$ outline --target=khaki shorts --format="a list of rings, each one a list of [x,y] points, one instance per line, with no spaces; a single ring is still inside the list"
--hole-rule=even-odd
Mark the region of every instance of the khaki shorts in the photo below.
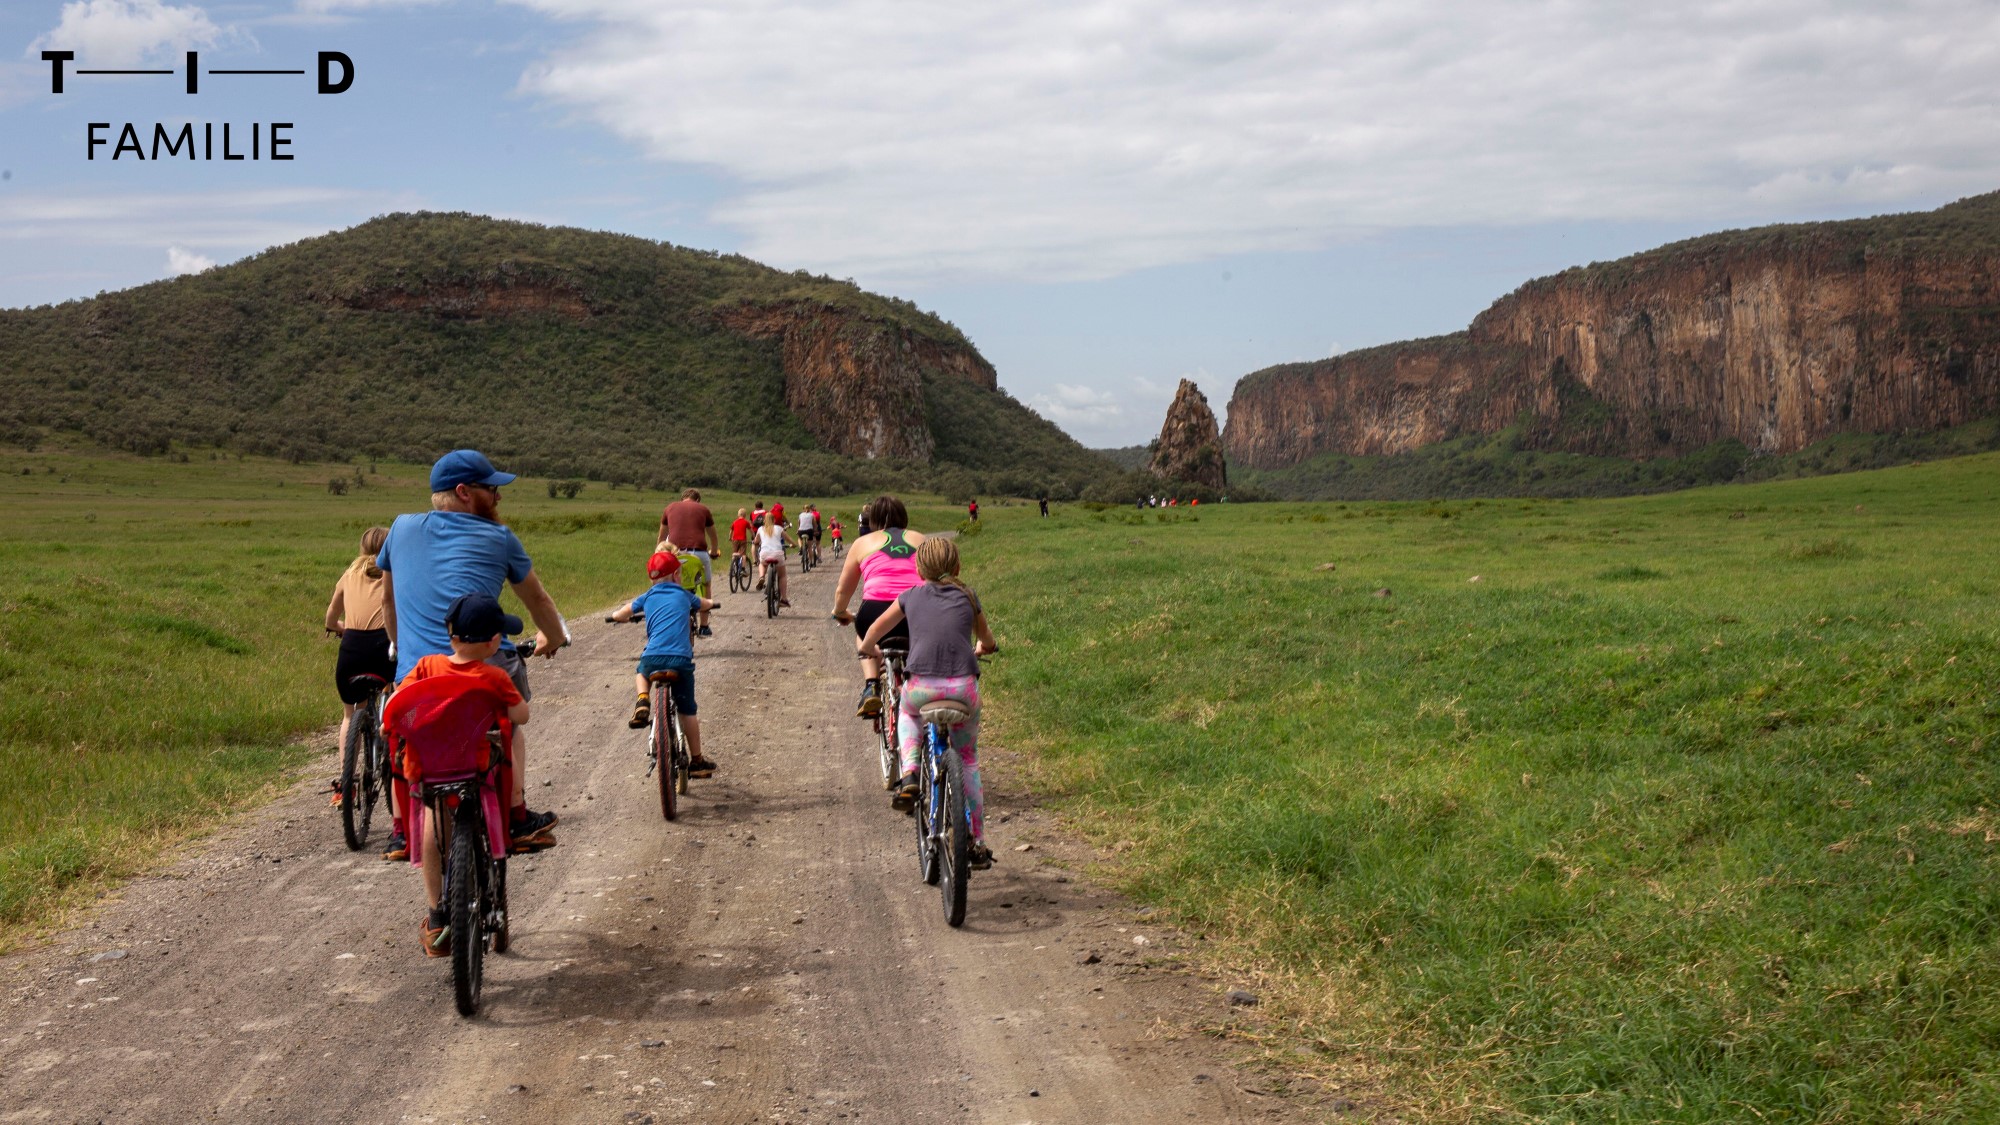
[[[503,649],[484,662],[500,669],[508,675],[525,701],[531,699],[531,693],[526,664],[517,651],[510,649]]]

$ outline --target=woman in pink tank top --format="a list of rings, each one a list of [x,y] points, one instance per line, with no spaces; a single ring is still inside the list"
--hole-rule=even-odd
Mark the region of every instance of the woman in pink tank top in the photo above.
[[[907,530],[908,514],[903,502],[884,494],[870,503],[865,513],[872,532],[857,539],[845,557],[834,600],[833,616],[844,624],[853,623],[860,637],[900,594],[921,584],[914,556],[926,536]],[[881,712],[880,677],[882,673],[881,660],[863,660],[864,684],[857,710],[858,717],[874,717]],[[907,626],[899,624],[885,639],[907,641]],[[862,599],[857,611],[850,614],[847,606],[858,588]]]

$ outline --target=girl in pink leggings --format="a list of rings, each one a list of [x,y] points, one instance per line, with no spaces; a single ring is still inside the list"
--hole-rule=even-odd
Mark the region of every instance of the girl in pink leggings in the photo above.
[[[922,735],[921,709],[938,699],[954,699],[965,705],[970,713],[966,721],[950,729],[951,743],[965,765],[966,797],[973,835],[972,864],[980,869],[991,865],[991,855],[983,840],[983,793],[976,761],[976,738],[980,713],[978,656],[998,651],[977,596],[958,579],[959,557],[955,542],[931,537],[917,546],[916,564],[923,583],[901,593],[871,626],[856,646],[863,655],[880,656],[878,642],[907,619],[910,642],[898,721],[902,776],[892,804],[905,812],[913,808],[918,792],[917,767]]]

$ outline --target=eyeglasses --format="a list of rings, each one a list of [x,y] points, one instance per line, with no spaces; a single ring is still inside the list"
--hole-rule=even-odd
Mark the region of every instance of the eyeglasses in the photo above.
[[[483,483],[472,483],[468,482],[465,487],[480,489],[497,494],[500,490],[500,486],[495,486]]]

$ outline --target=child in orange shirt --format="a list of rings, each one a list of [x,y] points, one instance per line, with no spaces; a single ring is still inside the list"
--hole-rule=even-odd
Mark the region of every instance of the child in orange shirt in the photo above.
[[[449,606],[445,620],[452,648],[451,655],[432,655],[421,658],[398,687],[435,676],[456,675],[472,677],[491,690],[506,706],[505,716],[515,727],[528,723],[531,709],[505,671],[485,662],[499,650],[503,636],[524,631],[520,618],[505,614],[492,596],[476,594],[460,597]],[[448,956],[451,950],[447,913],[441,904],[444,845],[440,818],[427,816],[428,838],[421,849],[424,887],[429,909],[421,927],[424,952],[433,957]]]

